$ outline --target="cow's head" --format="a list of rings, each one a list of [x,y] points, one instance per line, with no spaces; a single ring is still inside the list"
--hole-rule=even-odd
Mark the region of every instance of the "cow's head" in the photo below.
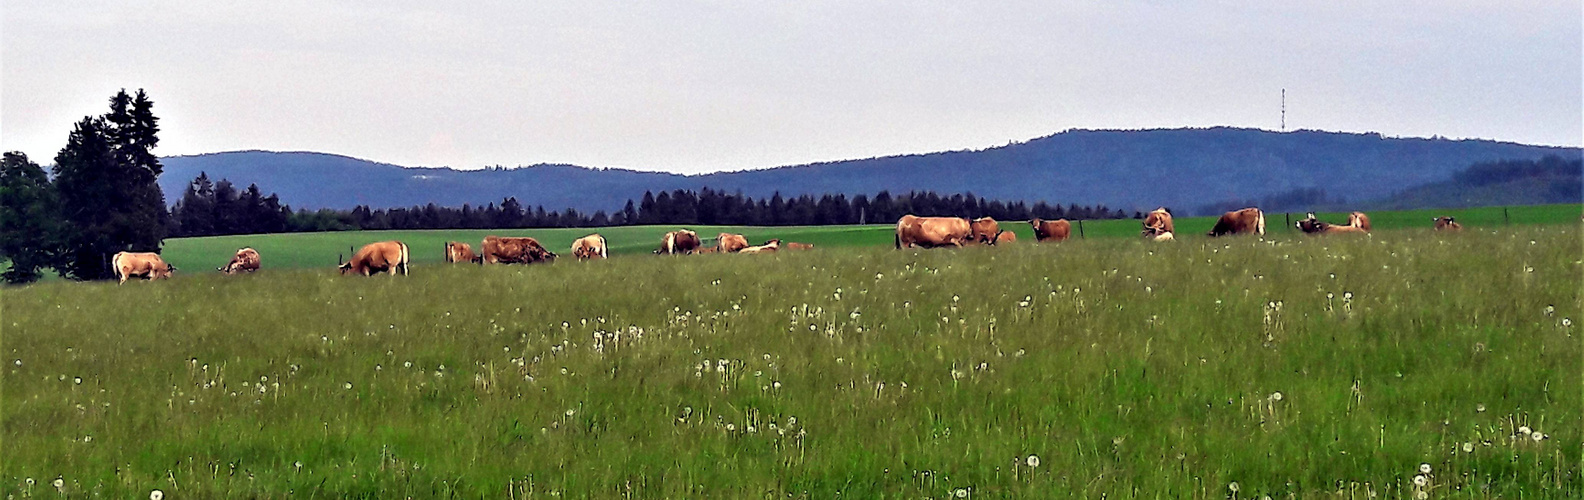
[[[352,271],[352,262],[347,262],[339,265],[338,268],[339,272],[344,275]]]
[[[1295,227],[1301,231],[1307,233],[1314,233],[1323,231],[1326,225],[1326,224],[1313,217],[1312,212],[1307,218],[1299,220],[1295,223]]]

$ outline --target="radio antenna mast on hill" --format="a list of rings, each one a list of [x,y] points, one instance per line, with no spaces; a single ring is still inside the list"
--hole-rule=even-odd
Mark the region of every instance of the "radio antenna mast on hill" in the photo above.
[[[1281,92],[1281,131],[1285,132],[1285,88],[1283,88]]]

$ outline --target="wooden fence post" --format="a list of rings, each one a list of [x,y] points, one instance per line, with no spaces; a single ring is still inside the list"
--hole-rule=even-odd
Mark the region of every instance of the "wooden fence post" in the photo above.
[[[1079,219],[1081,220],[1078,220],[1078,226],[1080,230],[1080,236],[1081,240],[1086,238],[1084,233],[1083,224],[1083,220]]]
[[[1509,216],[1508,207],[1503,207],[1504,225],[1510,225],[1510,218]]]
[[[1289,230],[1293,228],[1290,218],[1290,212],[1284,212],[1285,228]]]

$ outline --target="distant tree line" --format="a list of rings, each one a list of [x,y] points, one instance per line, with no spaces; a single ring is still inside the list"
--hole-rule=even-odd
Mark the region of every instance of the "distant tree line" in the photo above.
[[[1059,205],[988,200],[969,193],[946,195],[930,192],[912,192],[896,195],[883,191],[872,197],[836,195],[786,197],[776,194],[767,199],[755,199],[739,193],[726,193],[706,188],[699,191],[679,190],[658,193],[646,192],[640,200],[629,200],[622,209],[609,213],[602,211],[587,213],[570,208],[557,211],[538,206],[529,207],[512,198],[482,206],[442,207],[432,204],[404,208],[376,209],[361,205],[349,210],[301,210],[294,213],[269,197],[242,195],[241,201],[223,205],[237,211],[252,205],[260,213],[290,213],[285,222],[286,231],[376,230],[397,229],[485,229],[594,227],[633,225],[753,225],[757,226],[836,225],[892,222],[905,214],[968,217],[990,216],[1000,220],[1026,220],[1031,218],[1104,219],[1142,216],[1100,206]],[[177,221],[187,221],[187,206],[214,207],[201,201],[188,204],[175,209]],[[180,235],[188,236],[188,227],[214,227],[216,232],[202,234],[228,234],[217,224],[190,226],[183,222]],[[269,232],[257,229],[230,226],[234,232]]]
[[[8,265],[0,277],[11,284],[36,281],[45,269],[53,269],[63,277],[84,280],[111,277],[110,256],[119,251],[158,251],[165,233],[168,217],[162,192],[156,182],[164,167],[151,150],[158,145],[158,118],[152,113],[153,101],[141,90],[129,95],[124,89],[110,98],[110,113],[85,117],[75,124],[49,175],[22,152],[6,152],[0,160],[0,256]]]

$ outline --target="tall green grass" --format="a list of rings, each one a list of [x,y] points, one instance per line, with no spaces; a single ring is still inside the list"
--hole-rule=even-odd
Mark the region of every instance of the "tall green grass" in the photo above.
[[[4,289],[0,488],[7,496],[144,498],[155,488],[172,498],[261,496],[525,498],[529,497],[806,498],[1261,498],[1411,498],[1421,490],[1436,498],[1576,498],[1582,495],[1580,283],[1584,245],[1578,226],[1537,226],[1438,235],[1426,230],[1382,230],[1367,238],[1188,239],[1170,244],[1099,238],[1062,244],[919,251],[860,248],[754,256],[640,257],[527,266],[415,265],[410,277],[339,277],[327,270],[269,271],[234,278],[208,274],[125,284],[60,282]]]

